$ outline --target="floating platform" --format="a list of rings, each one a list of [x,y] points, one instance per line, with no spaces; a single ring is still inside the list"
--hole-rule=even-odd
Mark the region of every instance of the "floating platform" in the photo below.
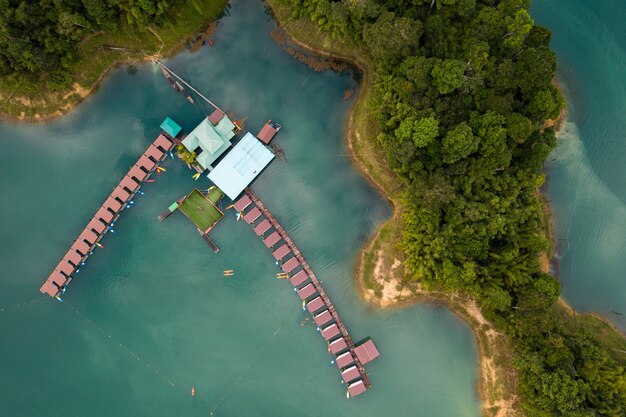
[[[80,268],[92,253],[96,246],[102,247],[100,242],[106,233],[110,230],[122,211],[134,204],[133,199],[144,181],[148,179],[175,146],[174,142],[168,136],[165,132],[160,134],[117,185],[76,240],[40,288],[40,292],[59,298]]]
[[[270,250],[297,294],[302,301],[303,307],[311,313],[323,339],[326,343],[328,352],[332,355],[340,371],[341,377],[346,384],[348,397],[354,397],[366,391],[371,385],[364,366],[380,355],[378,350],[370,338],[359,344],[354,343],[333,304],[306,260],[286,232],[254,193],[248,188],[243,196],[236,201],[233,206],[238,212],[242,213],[247,223],[251,224],[256,235],[262,238],[264,243]]]
[[[268,145],[277,133],[282,127],[279,123],[269,120],[263,127],[257,135],[257,138],[265,144]]]
[[[194,189],[191,193],[184,198],[178,208],[197,228],[206,234],[223,218],[224,214],[209,198],[201,193],[198,189]]]
[[[208,234],[204,233],[199,229],[197,229],[200,234],[205,241],[211,248],[213,251],[213,252],[217,254],[220,250],[218,246],[209,238]]]

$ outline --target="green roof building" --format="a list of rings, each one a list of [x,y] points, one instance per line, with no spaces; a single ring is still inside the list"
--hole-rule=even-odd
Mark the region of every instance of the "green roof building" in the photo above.
[[[234,132],[235,126],[230,119],[221,112],[221,116],[219,118],[214,114],[203,120],[182,142],[186,149],[197,154],[196,160],[204,169],[208,169],[211,164],[231,146],[230,140],[235,134]]]
[[[169,117],[166,117],[164,121],[161,123],[160,128],[173,138],[174,138],[179,134],[182,129],[178,124]]]

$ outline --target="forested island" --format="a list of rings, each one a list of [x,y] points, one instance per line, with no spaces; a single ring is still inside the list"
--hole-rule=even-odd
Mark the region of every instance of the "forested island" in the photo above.
[[[290,33],[313,46],[358,63],[366,74],[352,121],[368,134],[364,138],[377,161],[387,160],[383,168],[356,150],[357,161],[393,202],[397,214],[377,237],[379,246],[401,253],[405,273],[401,275],[403,286],[450,294],[461,293],[478,302],[487,320],[510,341],[512,352],[510,377],[521,405],[513,411],[530,416],[623,416],[626,412],[626,385],[624,340],[606,325],[588,316],[571,316],[557,303],[560,283],[541,266],[540,255],[550,252],[549,223],[542,209],[538,188],[545,180],[541,170],[550,151],[556,146],[555,129],[549,121],[558,117],[564,106],[563,98],[553,83],[557,61],[549,46],[551,32],[534,24],[528,12],[529,0],[484,1],[480,0],[271,0],[272,7],[282,7],[281,22],[308,21],[323,36],[303,30]],[[224,1],[87,0],[27,1],[4,0],[0,18],[0,110],[8,117],[43,118],[64,113],[83,98],[109,68],[120,62],[169,53],[222,12]],[[500,408],[484,410],[489,415],[499,415]],[[377,292],[377,282],[367,283]]]
[[[560,283],[541,266],[540,255],[550,253],[549,222],[542,209],[538,188],[546,181],[541,171],[549,152],[556,146],[554,121],[562,111],[565,103],[554,82],[556,59],[549,46],[551,35],[548,29],[535,25],[528,12],[530,0],[482,1],[478,0],[391,0],[381,1],[275,0],[270,3],[283,7],[283,21],[304,20],[311,21],[323,36],[319,39],[302,27],[289,26],[288,30],[303,42],[357,62],[371,74],[354,122],[364,124],[370,139],[385,152],[391,174],[366,161],[362,165],[393,202],[399,214],[379,237],[378,247],[395,248],[393,228],[401,230],[399,249],[404,255],[403,285],[451,294],[461,292],[478,301],[484,316],[513,343],[511,384],[517,380],[521,408],[510,410],[532,416],[620,416],[626,414],[626,383],[622,337],[595,318],[569,314],[558,302]],[[484,412],[500,416],[497,406]],[[368,282],[375,290],[377,282]]]

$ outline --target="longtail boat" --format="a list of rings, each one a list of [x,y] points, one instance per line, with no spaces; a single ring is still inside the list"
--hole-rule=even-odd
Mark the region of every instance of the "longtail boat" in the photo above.
[[[184,87],[178,82],[176,82],[176,86],[177,85],[179,90],[184,94],[187,99],[191,104],[195,104],[195,103],[192,97]]]
[[[166,79],[170,84],[174,90],[178,91],[179,89],[176,82],[173,79],[171,75],[168,70],[161,66],[161,71],[162,69],[163,74]]]

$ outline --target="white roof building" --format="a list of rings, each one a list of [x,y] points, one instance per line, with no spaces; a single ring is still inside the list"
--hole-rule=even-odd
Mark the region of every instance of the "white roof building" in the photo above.
[[[208,174],[208,178],[232,200],[235,200],[243,191],[260,173],[273,159],[275,155],[253,135],[248,132],[233,148],[230,152],[226,154],[213,170]]]

